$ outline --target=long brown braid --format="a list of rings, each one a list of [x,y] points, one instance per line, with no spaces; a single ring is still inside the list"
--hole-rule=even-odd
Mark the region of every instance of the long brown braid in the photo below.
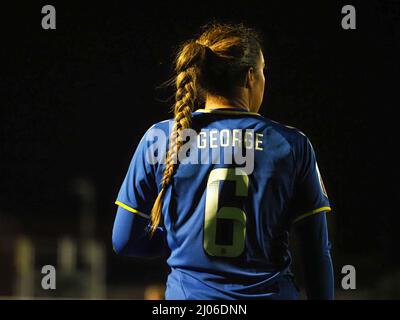
[[[152,209],[151,216],[151,226],[150,231],[152,235],[160,223],[161,217],[162,201],[166,188],[171,181],[177,159],[178,152],[183,143],[182,138],[182,134],[183,130],[190,128],[191,116],[194,109],[198,93],[197,82],[199,64],[205,55],[206,47],[194,41],[191,41],[184,44],[177,57],[175,70],[177,74],[175,82],[176,86],[175,103],[173,108],[174,116],[174,123],[171,132],[169,149],[166,158],[166,165],[161,184],[161,190],[158,195]]]
[[[202,35],[196,40],[190,40],[182,45],[176,57],[175,68],[176,75],[175,82],[176,87],[175,102],[173,107],[174,119],[169,141],[169,148],[166,158],[166,163],[161,184],[161,189],[156,199],[151,212],[151,218],[150,235],[152,236],[161,222],[162,210],[162,202],[167,186],[171,183],[177,162],[179,150],[183,143],[182,135],[185,129],[190,129],[192,113],[199,103],[203,102],[206,93],[214,94],[228,97],[232,95],[232,88],[237,85],[241,85],[249,67],[255,67],[261,49],[260,40],[256,32],[241,25],[213,24],[204,27]]]

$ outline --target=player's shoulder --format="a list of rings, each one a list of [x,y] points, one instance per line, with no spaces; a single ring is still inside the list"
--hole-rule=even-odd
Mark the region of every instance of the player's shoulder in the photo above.
[[[146,135],[152,135],[156,134],[161,131],[168,133],[172,124],[173,124],[173,119],[167,119],[155,123],[150,126],[147,130],[145,134]]]
[[[160,143],[164,143],[168,140],[169,134],[169,128],[171,124],[171,119],[167,119],[167,120],[160,121],[151,125],[143,133],[142,131],[142,136],[139,145],[144,146],[149,145],[157,141]]]
[[[269,120],[270,126],[275,133],[277,133],[289,144],[295,159],[301,159],[307,154],[313,150],[311,143],[307,135],[302,131],[295,127],[289,125],[283,124],[273,120]]]
[[[297,128],[286,124],[281,123],[271,119],[265,119],[268,123],[270,128],[278,133],[286,139],[289,143],[293,145],[296,144],[303,143],[308,140],[307,136],[304,132]]]

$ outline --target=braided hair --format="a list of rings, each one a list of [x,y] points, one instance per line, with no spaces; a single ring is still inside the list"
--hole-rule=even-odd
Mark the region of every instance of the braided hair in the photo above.
[[[210,94],[228,97],[233,95],[233,88],[238,85],[243,85],[247,71],[251,67],[255,67],[261,50],[260,38],[255,31],[240,24],[236,25],[222,24],[205,25],[203,32],[198,39],[187,41],[180,48],[176,57],[175,66],[176,77],[175,82],[176,89],[175,102],[173,106],[174,120],[169,140],[169,148],[166,158],[166,163],[161,183],[161,189],[154,203],[151,213],[150,233],[152,236],[162,220],[162,201],[167,188],[172,180],[177,163],[178,152],[183,143],[183,134],[185,130],[190,128],[192,113],[205,98],[205,94]]]

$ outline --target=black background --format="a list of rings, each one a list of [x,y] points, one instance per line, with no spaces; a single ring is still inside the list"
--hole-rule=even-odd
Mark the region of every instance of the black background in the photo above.
[[[2,233],[55,237],[62,233],[77,235],[80,203],[71,184],[77,177],[85,177],[93,182],[96,189],[96,237],[107,242],[110,265],[123,271],[117,275],[109,269],[110,282],[125,277],[166,277],[158,269],[166,270],[161,260],[156,263],[123,261],[113,256],[111,245],[111,231],[115,210],[114,201],[136,145],[146,129],[156,122],[168,118],[173,90],[156,88],[172,76],[172,61],[177,44],[197,34],[200,26],[214,18],[224,22],[243,22],[260,30],[264,37],[267,78],[266,93],[261,111],[264,116],[298,128],[310,138],[316,151],[319,165],[333,208],[331,223],[335,269],[338,274],[343,264],[352,264],[357,268],[359,283],[366,288],[374,286],[377,278],[398,271],[397,153],[399,46],[399,28],[400,6],[397,1],[344,1],[299,2],[266,1],[233,3],[171,2],[140,4],[120,1],[103,3],[93,2],[35,2],[1,5],[0,90],[0,229]],[[341,26],[341,7],[346,4],[355,5],[357,12],[357,30],[343,30]],[[41,9],[44,4],[53,4],[57,11],[57,30],[41,29]]]

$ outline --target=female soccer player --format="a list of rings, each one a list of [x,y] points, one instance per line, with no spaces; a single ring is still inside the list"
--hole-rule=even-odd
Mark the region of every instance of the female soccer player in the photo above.
[[[242,25],[227,25],[216,24],[207,26],[199,37],[183,44],[176,58],[176,99],[173,110],[175,118],[155,124],[147,131],[137,147],[116,202],[118,208],[113,231],[113,247],[118,254],[140,257],[152,257],[168,253],[167,262],[170,268],[165,293],[165,299],[299,299],[299,293],[290,270],[291,258],[288,248],[288,236],[293,224],[297,229],[303,258],[306,292],[309,299],[333,299],[333,275],[325,212],[331,211],[328,199],[318,168],[314,151],[308,138],[298,130],[265,118],[258,113],[263,97],[265,83],[264,72],[265,64],[259,36],[253,30]]]

